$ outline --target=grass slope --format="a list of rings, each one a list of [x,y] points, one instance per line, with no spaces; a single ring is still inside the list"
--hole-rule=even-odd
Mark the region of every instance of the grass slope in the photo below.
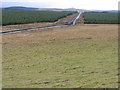
[[[35,87],[44,88],[68,87],[71,88],[93,88],[91,87],[99,88],[97,87],[106,88],[113,88],[118,87],[118,80],[117,71],[118,67],[117,48],[117,25],[89,25],[81,26],[77,25],[79,26],[73,26],[61,28],[51,29],[46,30],[41,32],[42,31],[32,31],[20,33],[15,34],[3,35],[3,87],[10,88],[23,88],[27,87],[37,88]]]

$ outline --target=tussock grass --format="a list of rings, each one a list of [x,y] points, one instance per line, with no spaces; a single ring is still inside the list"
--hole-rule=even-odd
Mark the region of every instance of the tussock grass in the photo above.
[[[60,28],[49,29],[41,31],[31,31],[13,34],[9,34],[3,35],[3,87],[10,88],[23,88],[27,87],[34,88],[38,87],[41,88],[56,88],[60,87],[65,88],[63,87],[76,88],[113,88],[118,87],[118,71],[118,67],[117,40],[117,25],[83,25],[85,26],[75,25],[77,26],[72,26],[68,27]]]

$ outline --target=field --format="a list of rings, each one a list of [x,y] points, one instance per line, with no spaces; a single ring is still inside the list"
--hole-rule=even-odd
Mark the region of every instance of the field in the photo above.
[[[60,11],[62,12],[54,11],[32,11],[28,10],[30,11],[24,10],[4,10],[3,8],[2,13],[2,18],[3,20],[2,25],[8,25],[23,24],[32,23],[47,22],[54,22],[61,18],[63,18],[74,13],[77,13],[73,11]]]
[[[87,24],[118,24],[119,23],[118,20],[118,13],[104,12],[85,12],[84,15],[84,21],[85,19],[84,23]]]
[[[3,87],[10,88],[39,88],[66,88],[64,87],[71,88],[117,88],[118,86],[118,54],[117,49],[118,45],[117,36],[118,25],[106,24],[107,25],[102,24],[98,24],[80,25],[78,23],[78,25],[66,27],[46,29],[44,30],[29,31],[25,31],[20,33],[7,34],[3,35],[3,43],[2,41],[3,49],[3,62],[2,60],[3,68]]]

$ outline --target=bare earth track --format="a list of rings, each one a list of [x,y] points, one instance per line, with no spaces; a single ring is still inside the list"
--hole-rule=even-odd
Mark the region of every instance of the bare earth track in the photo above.
[[[72,19],[76,14],[72,14],[74,15],[70,15],[65,18],[63,18],[54,23],[38,23],[24,24],[12,25],[2,26],[2,31],[9,31],[18,29],[31,28],[39,27],[52,25],[61,24],[68,22],[68,20]]]
[[[45,24],[42,24],[42,26],[39,26],[39,27],[34,27],[32,26],[32,28],[29,27],[29,28],[15,29],[15,30],[7,30],[7,31],[2,31],[2,32],[0,32],[0,34],[6,34],[6,33],[16,33],[17,32],[25,31],[25,30],[35,30],[35,29],[54,28],[54,27],[64,27],[64,26],[75,25],[77,20],[78,20],[81,14],[81,12],[79,12],[78,14],[71,15],[63,19],[60,19],[60,20],[54,23],[52,23],[50,24],[50,23],[47,23],[46,25]],[[46,26],[47,24],[49,24],[48,26]],[[6,28],[6,27],[5,27]],[[4,29],[3,30],[4,30]],[[6,30],[6,29],[5,30]]]

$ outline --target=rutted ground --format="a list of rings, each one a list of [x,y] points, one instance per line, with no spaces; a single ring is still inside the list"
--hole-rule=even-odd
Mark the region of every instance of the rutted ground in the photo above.
[[[58,28],[47,29],[40,31],[42,30],[30,31],[25,31],[20,33],[10,34],[3,35],[3,87],[14,87],[18,88],[33,87],[79,87],[85,88],[96,87],[111,88],[118,87],[118,66],[117,41],[117,32],[118,28],[117,25],[93,25],[81,25],[77,24],[79,25],[66,27]]]

